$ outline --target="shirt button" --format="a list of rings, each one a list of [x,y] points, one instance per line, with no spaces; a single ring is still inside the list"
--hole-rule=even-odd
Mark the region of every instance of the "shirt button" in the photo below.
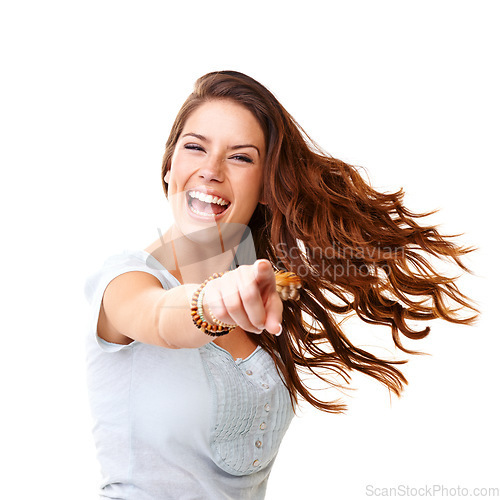
[[[263,421],[260,425],[260,429],[263,430],[265,430],[267,426],[268,425],[264,422]]]
[[[264,407],[265,411],[268,412],[270,411],[270,405],[267,403]]]
[[[254,459],[253,465],[254,467],[258,467],[260,464],[260,462],[257,458],[255,461]]]
[[[269,389],[269,385],[265,383],[262,383],[262,387],[265,389]]]
[[[258,439],[255,443],[255,445],[257,448],[261,448],[262,446],[262,442],[259,440]]]
[[[250,376],[251,375],[253,374],[252,370],[246,370],[246,374]]]

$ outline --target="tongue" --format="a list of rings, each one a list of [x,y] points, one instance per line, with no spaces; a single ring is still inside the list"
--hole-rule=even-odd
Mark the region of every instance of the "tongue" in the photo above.
[[[196,198],[193,198],[191,204],[192,202],[192,207],[196,210],[200,212],[214,214],[219,214],[225,210],[225,207],[221,206],[217,204],[204,202]]]

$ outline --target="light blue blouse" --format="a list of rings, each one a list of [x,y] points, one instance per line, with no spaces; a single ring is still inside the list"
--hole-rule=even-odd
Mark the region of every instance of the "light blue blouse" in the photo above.
[[[107,286],[114,277],[129,271],[143,271],[155,276],[166,290],[180,283],[145,251],[126,251],[108,258],[101,269],[87,279],[85,292],[91,307],[87,354],[89,399],[94,422],[93,432],[102,473],[100,498],[141,500],[242,499],[258,500],[264,498],[269,475],[283,437],[293,417],[293,408],[288,393],[269,354],[259,346],[248,358],[234,360],[227,351],[211,342],[200,348],[172,350],[135,341],[126,346],[108,343],[97,336],[96,329],[102,297]]]

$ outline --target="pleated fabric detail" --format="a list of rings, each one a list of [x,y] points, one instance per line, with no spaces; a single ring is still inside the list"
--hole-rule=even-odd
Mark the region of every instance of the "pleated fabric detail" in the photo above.
[[[280,378],[271,356],[259,346],[246,360],[234,360],[229,353],[215,344],[211,343],[200,350],[202,359],[212,391],[213,405],[210,445],[214,455],[214,461],[220,468],[233,475],[247,475],[256,472],[269,465],[276,456],[283,437],[293,417],[293,409],[288,392]]]

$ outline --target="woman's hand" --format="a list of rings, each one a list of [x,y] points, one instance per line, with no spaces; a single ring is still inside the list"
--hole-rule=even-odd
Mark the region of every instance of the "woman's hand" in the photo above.
[[[236,324],[246,331],[260,334],[264,328],[271,334],[277,335],[281,334],[281,326],[283,306],[279,295],[276,290],[275,275],[271,263],[267,260],[262,259],[257,261],[252,265],[243,265],[232,271],[228,272],[221,277],[211,281],[207,284],[203,302],[205,317],[210,318],[209,309],[215,318],[227,324]]]

